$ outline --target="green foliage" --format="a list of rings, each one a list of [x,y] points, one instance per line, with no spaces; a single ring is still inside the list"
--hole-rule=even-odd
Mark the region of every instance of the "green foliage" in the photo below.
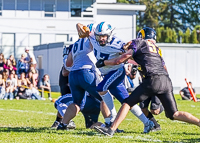
[[[190,43],[199,43],[197,39],[197,33],[196,29],[194,29],[191,34],[190,39]]]
[[[171,120],[166,118],[164,111],[160,115],[154,116],[161,126],[162,130],[157,132],[151,132],[148,134],[142,134],[143,128],[143,124],[134,116],[130,112],[122,123],[119,128],[125,130],[125,133],[122,134],[116,133],[113,138],[108,137],[100,134],[93,130],[85,128],[84,116],[80,113],[73,119],[76,124],[77,128],[74,130],[65,130],[63,131],[51,130],[50,127],[56,119],[56,110],[53,103],[48,100],[43,101],[33,100],[14,100],[10,101],[0,100],[1,104],[0,105],[0,129],[1,135],[0,142],[4,143],[8,142],[25,143],[62,143],[75,142],[79,143],[108,142],[112,143],[113,142],[121,143],[128,142],[140,143],[143,142],[200,142],[200,131],[199,127],[185,123]],[[199,102],[196,103],[192,101],[184,101],[180,100],[180,95],[175,95],[178,107],[180,111],[187,111],[191,113],[196,117],[200,118],[199,110],[200,106]],[[121,104],[115,100],[115,106],[118,111],[121,105]],[[99,120],[100,122],[104,122],[102,115],[100,115]],[[52,94],[53,98],[57,98],[59,95]]]
[[[166,33],[162,35],[172,36],[170,37],[166,37],[165,41],[158,34],[158,41],[161,42],[166,42],[168,43],[169,41],[174,42],[172,43],[179,41],[177,42],[184,43],[199,43],[200,41],[200,28],[196,29],[197,36],[195,36],[195,32],[194,30],[191,34],[188,30],[188,28],[193,29],[193,31],[196,26],[196,25],[200,24],[200,18],[199,14],[200,10],[200,1],[198,0],[118,0],[116,1],[122,3],[133,4],[146,5],[146,9],[145,12],[143,12],[139,11],[137,15],[137,24],[141,27],[147,27],[145,26],[151,27],[157,29],[160,27],[164,27],[166,29],[167,27],[173,29],[173,30],[166,31]],[[181,36],[180,35],[180,34],[180,30],[186,33]],[[192,33],[191,37],[195,38],[192,40],[189,38]],[[176,35],[174,32],[175,29]]]
[[[189,28],[188,27],[186,31],[183,35],[183,41],[182,39],[183,43],[190,43],[190,36],[191,32]]]
[[[172,30],[173,29],[166,27],[168,28],[160,27],[156,29],[157,35],[157,42],[158,42],[162,43],[160,42],[167,43],[177,43],[177,37],[178,37],[174,29]]]

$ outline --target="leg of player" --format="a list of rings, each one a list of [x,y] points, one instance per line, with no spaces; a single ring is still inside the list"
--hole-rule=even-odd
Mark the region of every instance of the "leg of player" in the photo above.
[[[191,114],[187,112],[182,111],[178,111],[174,113],[173,116],[174,120],[184,121],[185,122],[197,125],[198,126],[200,126],[200,120]]]
[[[57,112],[57,116],[55,121],[51,127],[51,129],[56,129],[61,122],[62,121],[62,117],[59,112]]]
[[[103,119],[105,119],[105,123],[109,125],[110,123],[110,122],[114,121],[115,118],[117,114],[113,101],[113,99],[109,92],[107,91],[101,91],[103,92],[99,92],[99,93],[101,96],[103,100],[107,106],[110,111],[111,115],[109,117],[105,118]]]
[[[80,107],[77,105],[73,103],[71,104],[70,104],[66,110],[65,114],[62,120],[62,123],[58,126],[57,130],[63,129],[67,129],[67,127],[71,120],[72,119],[77,115],[80,110]]]

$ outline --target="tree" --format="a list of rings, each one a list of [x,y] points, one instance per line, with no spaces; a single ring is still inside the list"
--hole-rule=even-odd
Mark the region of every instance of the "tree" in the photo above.
[[[188,27],[186,31],[183,35],[183,37],[182,42],[185,43],[190,43],[190,34],[191,32],[189,28]]]
[[[197,33],[196,29],[194,29],[191,34],[190,37],[190,43],[199,43],[197,39]]]

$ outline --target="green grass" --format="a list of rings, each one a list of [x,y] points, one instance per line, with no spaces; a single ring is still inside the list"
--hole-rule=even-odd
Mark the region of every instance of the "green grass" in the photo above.
[[[152,132],[148,134],[140,134],[143,130],[143,124],[134,116],[130,112],[119,128],[125,130],[125,133],[121,134],[115,134],[113,138],[108,137],[99,134],[93,130],[85,129],[84,118],[80,112],[77,117],[74,118],[75,124],[76,122],[77,129],[68,131],[63,131],[51,130],[50,127],[54,121],[56,117],[56,110],[52,102],[51,103],[48,99],[44,101],[32,100],[12,100],[14,101],[6,100],[8,101],[0,100],[0,143],[15,142],[19,143],[26,142],[39,142],[43,143],[50,142],[54,143],[71,142],[77,143],[84,142],[110,142],[108,143],[117,142],[181,142],[200,142],[200,128],[196,126],[181,122],[176,121],[172,121],[166,118],[164,113],[154,117],[159,121],[159,123],[161,126],[162,130],[158,132]],[[191,101],[181,101],[179,95],[175,95],[176,99],[179,110],[188,111],[200,119],[200,102],[195,103]],[[115,105],[118,110],[120,106],[119,102],[115,101]],[[54,93],[52,98],[57,98],[60,94]],[[102,115],[101,114],[98,121],[104,122]]]

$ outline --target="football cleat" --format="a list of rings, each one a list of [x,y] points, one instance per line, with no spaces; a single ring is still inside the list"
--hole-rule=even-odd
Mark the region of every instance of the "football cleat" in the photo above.
[[[121,130],[117,128],[115,131],[115,133],[124,133],[124,130]],[[112,124],[112,122],[109,123],[111,124],[105,123],[105,124],[108,129]]]
[[[115,131],[111,130],[110,128],[98,126],[94,126],[94,129],[98,132],[105,135],[112,137],[114,135]]]
[[[71,120],[67,126],[68,129],[75,129],[76,127],[75,123],[73,123],[75,122]]]
[[[155,126],[150,130],[153,132],[160,131],[161,129],[161,127],[160,126],[156,127]]]
[[[154,123],[153,122],[149,120],[147,125],[145,125],[143,133],[149,133],[154,126]]]
[[[55,121],[51,127],[51,129],[57,129],[58,125],[61,123],[57,121]]]
[[[60,123],[57,128],[57,130],[67,130],[67,124]]]

